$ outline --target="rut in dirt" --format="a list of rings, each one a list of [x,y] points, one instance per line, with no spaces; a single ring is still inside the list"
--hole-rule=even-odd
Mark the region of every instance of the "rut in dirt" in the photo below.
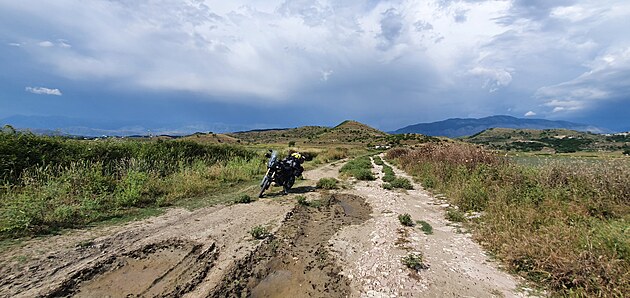
[[[171,297],[180,296],[194,289],[204,278],[216,259],[217,255],[217,250],[214,244],[205,247],[201,244],[177,239],[151,244],[130,252],[119,255],[114,255],[75,273],[62,283],[60,287],[45,295],[45,297],[64,297],[68,296],[79,297]]]
[[[279,230],[246,258],[238,262],[213,292],[212,297],[347,297],[350,293],[350,281],[344,276],[340,275],[341,268],[336,264],[335,259],[329,252],[329,240],[342,226],[361,224],[370,218],[371,208],[362,197],[346,194],[335,194],[324,200],[319,207],[310,207],[298,205],[286,218]]]

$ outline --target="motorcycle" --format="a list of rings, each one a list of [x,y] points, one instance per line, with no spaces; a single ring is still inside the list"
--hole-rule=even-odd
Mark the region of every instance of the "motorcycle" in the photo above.
[[[261,189],[259,194],[259,198],[262,198],[265,191],[270,187],[273,182],[275,186],[283,186],[283,194],[287,194],[295,182],[295,177],[294,172],[291,168],[291,166],[285,163],[281,160],[278,160],[276,151],[270,150],[266,156],[269,158],[267,165],[267,170],[265,175],[260,185]]]

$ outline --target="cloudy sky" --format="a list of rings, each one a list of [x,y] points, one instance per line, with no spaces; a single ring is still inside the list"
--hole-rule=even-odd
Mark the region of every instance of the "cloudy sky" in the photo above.
[[[416,123],[435,121],[453,117],[479,117],[501,114],[523,117],[567,120],[603,126],[615,130],[630,130],[630,0],[523,0],[501,1],[465,0],[403,0],[399,1],[357,0],[245,0],[223,1],[185,0],[20,0],[0,0],[0,118],[16,115],[54,116],[91,119],[142,126],[161,126],[195,125],[215,131],[308,125],[334,125],[346,119],[356,119],[386,131]]]

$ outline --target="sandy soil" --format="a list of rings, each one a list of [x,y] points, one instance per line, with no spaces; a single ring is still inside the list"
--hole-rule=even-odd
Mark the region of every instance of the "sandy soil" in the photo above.
[[[444,203],[425,192],[417,183],[412,191],[390,191],[382,189],[380,180],[369,182],[348,181],[346,188],[329,192],[315,191],[314,186],[317,180],[324,177],[336,177],[343,161],[305,172],[305,178],[290,196],[280,196],[272,192],[265,198],[249,204],[208,207],[191,212],[183,209],[172,209],[163,215],[123,225],[76,230],[65,234],[34,239],[4,251],[0,257],[0,297],[154,297],[158,296],[181,297],[407,297],[520,297],[529,295],[518,287],[519,280],[498,269],[478,245],[472,241],[470,235],[458,232],[458,227],[444,219]],[[414,220],[424,220],[433,226],[433,235],[426,235],[417,227],[402,227],[396,217],[402,213],[409,213]],[[429,268],[417,271],[406,268],[400,259],[410,252],[421,252]],[[253,239],[247,231],[258,224],[270,228],[272,236],[264,240]],[[295,202],[295,195],[303,195],[310,201],[320,201],[317,206],[298,206]],[[398,176],[407,176],[402,172],[396,170]],[[374,171],[380,173],[380,167],[376,166]]]

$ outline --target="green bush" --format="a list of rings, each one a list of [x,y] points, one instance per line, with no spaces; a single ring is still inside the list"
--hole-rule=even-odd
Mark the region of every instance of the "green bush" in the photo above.
[[[360,169],[353,172],[353,176],[359,180],[368,181],[372,181],[376,179],[373,174],[369,169]]]
[[[272,235],[271,234],[266,227],[259,225],[254,227],[253,227],[249,232],[251,236],[255,239],[263,239],[268,237]]]
[[[406,213],[404,214],[400,214],[398,217],[399,222],[404,226],[413,226],[414,224],[412,220],[410,215]]]
[[[389,190],[393,190],[395,188],[389,183],[383,183],[382,186],[383,189]]]
[[[413,185],[412,184],[407,178],[399,177],[397,178],[396,178],[392,181],[391,182],[392,187],[396,188],[400,188],[409,190],[413,189]]]
[[[417,271],[424,269],[427,269],[428,267],[424,262],[423,254],[419,252],[415,252],[417,253],[410,253],[401,259],[402,264],[406,266],[408,268]]]
[[[429,235],[433,234],[433,229],[431,225],[427,222],[422,220],[419,220],[415,222],[421,226],[421,230],[427,235]]]
[[[299,195],[300,196],[296,196],[297,201],[299,205],[305,206],[309,206],[309,202],[307,201],[306,197]]]
[[[390,182],[390,183],[394,181],[396,178],[396,176],[388,174],[385,174],[382,178],[383,181],[386,182]]]
[[[373,156],[374,163],[377,165],[382,166],[384,165],[384,163],[382,159],[378,156]]]
[[[235,203],[240,204],[247,204],[253,202],[252,197],[246,194],[242,194],[237,198],[235,199]]]
[[[451,208],[447,210],[446,217],[449,220],[455,222],[464,222],[466,219],[465,214],[457,209]]]
[[[334,178],[322,178],[317,182],[316,186],[317,188],[326,189],[334,189],[338,188],[337,183],[338,185],[338,180]]]
[[[364,180],[371,181],[376,179],[371,171],[372,165],[370,158],[366,156],[362,156],[354,159],[348,162],[339,170],[340,172],[348,175],[353,176],[359,180]]]

